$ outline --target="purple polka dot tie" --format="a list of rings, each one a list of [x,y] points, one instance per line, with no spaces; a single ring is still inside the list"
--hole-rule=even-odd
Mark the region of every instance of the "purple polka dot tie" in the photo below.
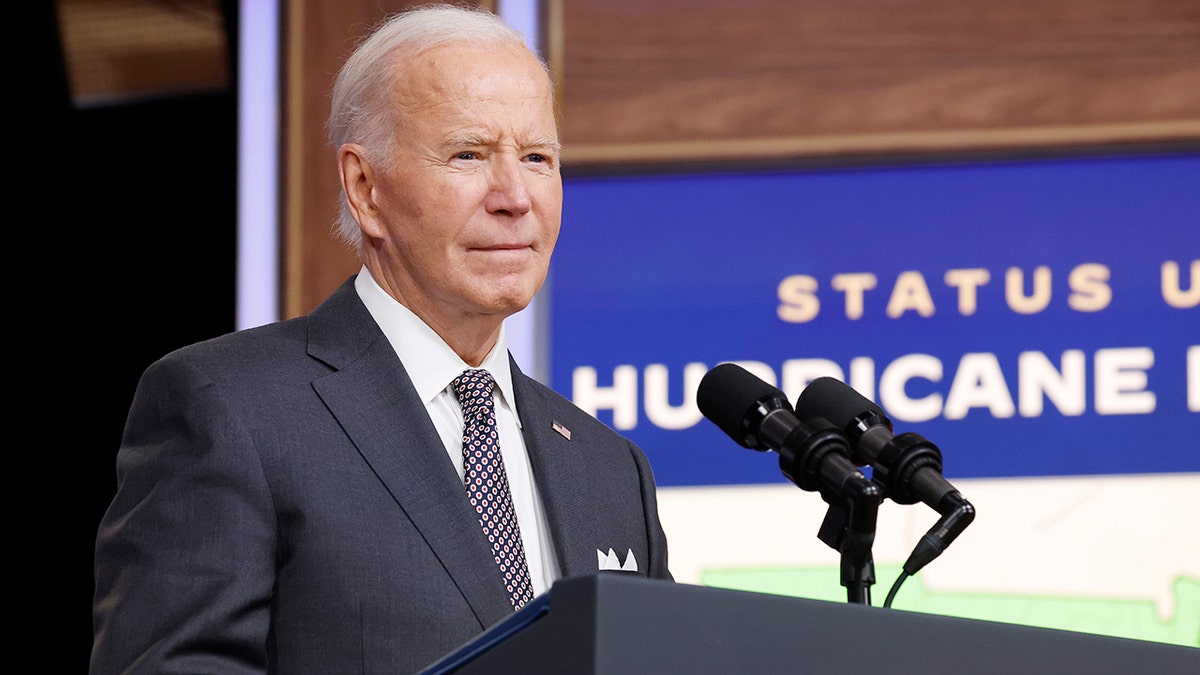
[[[514,608],[518,609],[532,598],[532,586],[521,535],[499,446],[492,391],[495,382],[488,371],[480,369],[466,370],[451,383],[462,408],[464,421],[463,437],[464,483],[471,505],[475,510],[484,533],[491,544],[495,560],[501,571]]]

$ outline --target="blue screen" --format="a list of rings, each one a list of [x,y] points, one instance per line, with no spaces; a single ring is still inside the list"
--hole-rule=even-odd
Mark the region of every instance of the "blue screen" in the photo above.
[[[701,416],[693,403],[698,377],[722,361],[746,362],[795,400],[811,377],[827,373],[849,382],[888,413],[897,433],[917,432],[941,449],[947,477],[1200,472],[1200,155],[1165,155],[860,168],[567,178],[564,217],[547,291],[551,385],[636,442],[649,455],[660,486],[783,482],[775,454],[744,449]]]

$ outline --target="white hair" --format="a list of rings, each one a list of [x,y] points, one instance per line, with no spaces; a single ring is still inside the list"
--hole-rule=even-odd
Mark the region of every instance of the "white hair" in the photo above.
[[[483,8],[448,4],[430,4],[415,7],[389,16],[376,26],[355,49],[341,68],[333,85],[328,129],[329,139],[335,150],[350,142],[362,144],[369,160],[386,164],[394,148],[396,127],[399,121],[393,118],[394,107],[389,103],[394,84],[394,69],[390,66],[397,53],[416,54],[446,43],[462,41],[487,45],[525,45],[524,37],[495,14]],[[351,212],[343,189],[339,197],[339,211],[334,230],[337,237],[357,251],[362,242],[361,231]]]

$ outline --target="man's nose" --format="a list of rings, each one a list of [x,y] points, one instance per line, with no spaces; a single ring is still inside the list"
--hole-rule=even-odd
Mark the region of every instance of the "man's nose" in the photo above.
[[[527,182],[530,178],[530,173],[516,157],[496,156],[489,168],[489,189],[485,205],[490,213],[505,213],[516,216],[529,212],[533,206]]]

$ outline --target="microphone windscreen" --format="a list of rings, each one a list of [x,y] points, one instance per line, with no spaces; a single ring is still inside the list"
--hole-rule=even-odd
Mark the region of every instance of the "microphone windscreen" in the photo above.
[[[768,402],[770,408],[785,407],[791,409],[782,391],[762,380],[740,366],[732,363],[722,363],[708,371],[702,379],[697,390],[697,404],[702,414],[743,447],[759,449],[755,439],[758,429],[750,427],[761,424],[761,415],[756,415],[755,410],[761,403]]]
[[[844,429],[854,422],[855,418],[873,412],[886,420],[886,416],[882,409],[848,385],[834,378],[828,377],[821,377],[807,385],[796,402],[795,409],[797,416],[801,419],[824,418],[830,421],[839,429]]]

